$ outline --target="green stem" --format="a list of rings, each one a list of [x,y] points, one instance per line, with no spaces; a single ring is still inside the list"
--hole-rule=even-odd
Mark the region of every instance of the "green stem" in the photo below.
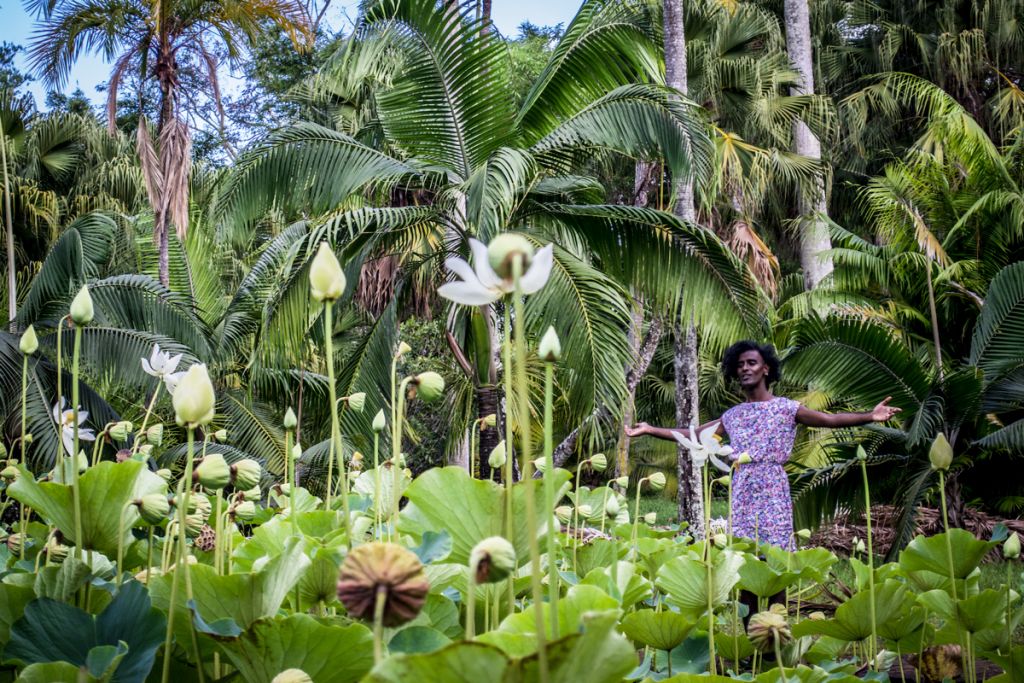
[[[79,373],[81,338],[82,330],[81,326],[76,325],[75,330],[73,354],[72,381],[73,439],[73,450],[71,460],[72,484],[72,495],[73,499],[76,559],[82,560],[82,547],[83,543],[81,513],[81,500],[79,486],[78,463],[79,439],[78,409],[79,393]]]
[[[475,463],[476,461],[476,435],[479,423],[476,419],[471,424],[470,428],[469,443],[469,473],[471,478],[477,478]]]
[[[523,258],[515,258],[513,262],[513,278],[515,285],[514,305],[515,309],[516,378],[521,424],[521,459],[527,511],[527,521],[531,567],[531,582],[537,632],[538,660],[541,683],[548,683],[548,671],[545,626],[543,611],[543,592],[541,580],[540,552],[537,535],[538,531],[537,511],[534,499],[535,489],[532,474],[530,412],[529,387],[527,377],[527,358],[524,303],[520,283],[523,266]]]
[[[514,457],[512,417],[511,406],[514,395],[512,389],[512,376],[511,305],[506,300],[503,313],[505,335],[503,342],[503,376],[505,392],[505,403],[506,459],[503,477],[504,481],[505,505],[505,525],[506,537],[510,542],[514,542],[513,502],[512,498],[513,468],[512,458]],[[511,614],[515,609],[515,602],[514,579],[510,576],[508,591],[509,609]]]
[[[397,536],[397,522],[399,511],[399,502],[400,492],[399,485],[400,475],[399,458],[401,454],[401,437],[393,443],[392,472],[392,509],[389,528],[394,528]],[[401,383],[399,389],[396,419],[398,434],[402,435],[405,409],[405,397],[408,385],[411,381],[412,377],[405,377]]]
[[[776,655],[776,661],[780,673],[781,683],[788,683],[784,669],[784,665],[781,654],[781,650],[778,636],[774,636],[773,639],[775,655]],[[712,675],[714,675],[714,664],[712,659]]]
[[[223,537],[224,531],[222,521],[223,507],[222,509],[223,502],[222,491],[218,488],[215,492],[216,499],[214,512],[215,532],[214,563],[215,570],[218,575],[223,574]]]
[[[139,448],[142,443],[142,438],[146,432],[147,423],[160,392],[163,382],[158,380],[157,386],[149,402],[140,428],[134,441],[132,451],[133,455],[137,453]]]
[[[553,363],[546,363],[545,372],[544,440],[545,471],[543,475],[545,500],[544,512],[549,522],[547,538],[548,586],[548,594],[552,624],[552,632],[556,637],[559,632],[558,621],[558,605],[560,594],[555,541],[556,529],[550,522],[554,507],[553,422]]]
[[[374,450],[373,454],[374,472],[374,484],[375,488],[374,497],[374,537],[379,539],[380,529],[381,481],[381,474],[379,462],[379,432],[374,431]]]
[[[147,534],[147,561],[145,575],[146,580],[145,582],[148,587],[149,584],[150,574],[152,566],[153,547],[154,539],[154,526],[149,524]]]
[[[387,587],[380,585],[376,589],[375,600],[373,629],[374,647],[374,657],[375,665],[380,663],[383,658],[383,614],[386,602],[387,594]]]
[[[637,547],[638,543],[638,531],[639,511],[642,485],[648,478],[643,478],[638,481],[636,493],[633,521],[633,526],[631,536],[631,550],[634,561],[638,551]]]
[[[1011,624],[1012,612],[1012,590],[1013,578],[1012,573],[1013,561],[1008,559],[1005,561],[1006,569],[1006,586],[1007,592],[1006,615],[1006,639],[1008,652],[1010,652],[1009,663],[1009,672],[1011,681],[1015,680],[1012,652]]]
[[[939,470],[940,492],[941,507],[942,511],[944,529],[945,541],[947,552],[947,560],[950,572],[952,597],[954,601],[958,600],[951,538],[949,535],[949,527],[945,489],[945,479],[943,470]]]
[[[577,551],[579,539],[579,512],[581,484],[581,472],[583,465],[589,460],[581,460],[577,466],[575,482],[575,492],[573,510],[573,527],[571,531],[573,538],[573,571],[577,572]]]
[[[710,659],[710,672],[712,676],[717,675],[717,667],[714,632],[715,628],[715,620],[713,598],[713,563],[711,555],[711,549],[712,541],[710,535],[710,502],[708,478],[708,466],[706,462],[702,470],[702,477],[706,496],[704,501],[705,515],[705,530],[704,537],[706,561],[706,582],[708,625],[708,640]]]
[[[62,382],[62,366],[63,362],[62,353],[62,341],[64,321],[68,318],[65,316],[58,321],[56,339],[56,378],[57,404],[61,422],[58,426],[57,450],[55,463],[60,463],[64,462],[63,444],[62,435],[62,412],[63,407]],[[61,468],[61,482],[65,484],[63,468]]]
[[[185,518],[189,507],[194,460],[194,426],[190,424],[187,428],[187,448],[185,472],[178,485],[179,496],[177,542],[177,554],[172,581],[164,649],[164,656],[161,683],[168,683],[170,672],[170,661],[172,654],[173,624],[176,610],[178,589],[181,575],[185,574],[187,583],[189,578],[186,524]],[[201,668],[202,664],[199,660],[197,664]]]
[[[868,478],[865,459],[860,461],[864,487],[868,560],[871,631],[871,639],[869,647],[869,655],[871,659],[871,668],[875,668],[875,650],[877,642],[876,594],[875,589],[873,543],[871,509],[871,504]]]
[[[475,596],[477,583],[475,578],[476,574],[476,567],[471,565],[469,573],[466,607],[465,641],[472,641],[475,637]]]
[[[21,460],[21,464],[25,465],[25,457],[26,451],[25,436],[27,428],[27,398],[28,376],[28,355],[23,356],[22,381],[21,408],[21,435],[20,440]]]
[[[124,570],[123,564],[124,562],[124,544],[123,540],[125,532],[125,515],[129,506],[134,503],[128,502],[122,509],[119,516],[119,530],[117,556],[117,567],[116,586],[120,587]]]

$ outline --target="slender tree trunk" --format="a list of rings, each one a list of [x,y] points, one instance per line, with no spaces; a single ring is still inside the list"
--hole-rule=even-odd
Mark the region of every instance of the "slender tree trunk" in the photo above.
[[[3,168],[4,196],[5,223],[7,259],[8,317],[11,325],[10,330],[13,334],[15,330],[14,320],[17,312],[17,285],[15,267],[14,238],[13,231],[13,214],[7,158],[7,138],[5,130],[0,130],[0,162]]]
[[[802,222],[800,237],[801,264],[804,272],[805,287],[810,290],[833,271],[832,260],[823,256],[822,252],[831,249],[831,242],[827,226],[819,217],[827,215],[824,175],[817,177],[813,188],[808,197],[801,193],[798,206]],[[784,16],[787,46],[789,59],[799,75],[800,84],[791,89],[792,95],[814,95],[813,61],[808,0],[784,0]],[[797,119],[794,123],[793,138],[796,153],[816,161],[821,160],[821,147],[818,139],[803,120]]]
[[[490,453],[500,442],[503,431],[503,420],[498,409],[499,401],[499,388],[493,384],[480,385],[476,390],[478,411],[477,415],[480,419],[492,414],[499,418],[495,427],[488,428],[479,432],[478,444],[479,454],[479,470],[481,479],[489,479],[491,471],[488,461]]]
[[[685,428],[698,421],[697,350],[697,332],[692,320],[687,326],[682,315],[676,319],[673,331],[674,353],[676,428]],[[686,48],[683,0],[664,0],[664,44],[666,71],[666,84],[684,94],[688,92]],[[700,472],[694,467],[688,450],[679,443],[677,447],[678,506],[679,520],[689,522],[692,533],[699,533],[704,515]],[[673,177],[674,214],[689,222],[697,222],[692,177]]]

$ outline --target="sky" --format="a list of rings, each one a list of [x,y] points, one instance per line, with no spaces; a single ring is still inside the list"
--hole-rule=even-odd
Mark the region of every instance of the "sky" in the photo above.
[[[493,0],[492,17],[499,31],[506,35],[515,35],[519,24],[525,20],[540,26],[568,24],[581,4],[580,0]],[[105,98],[95,90],[96,86],[106,82],[111,67],[104,62],[101,56],[89,54],[81,57],[71,71],[63,92],[68,94],[80,87],[95,104],[102,104]],[[0,0],[0,40],[13,43],[27,47],[31,40],[35,23],[34,17],[26,12],[21,0]],[[349,18],[357,15],[358,0],[335,0],[329,10],[330,26],[336,30],[352,26]],[[27,87],[34,95],[38,108],[45,109],[45,90],[37,78]],[[16,66],[23,71],[28,72],[26,55],[22,51],[16,59]]]

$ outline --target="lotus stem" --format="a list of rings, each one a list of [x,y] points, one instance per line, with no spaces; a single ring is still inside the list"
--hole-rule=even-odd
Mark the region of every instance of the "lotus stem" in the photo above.
[[[871,631],[871,639],[869,647],[870,664],[871,668],[875,669],[875,650],[877,643],[876,595],[875,588],[873,543],[871,509],[871,504],[868,477],[867,473],[866,460],[861,459],[860,463],[864,487],[867,544],[868,558]]]
[[[186,574],[186,582],[190,585],[189,569],[187,559],[186,516],[189,507],[194,460],[194,428],[191,424],[187,426],[187,447],[185,472],[178,484],[179,498],[177,540],[177,555],[171,588],[164,648],[164,656],[161,683],[169,683],[170,663],[172,653],[173,625],[176,608],[180,574]],[[198,660],[198,665],[201,670],[202,663]]]
[[[119,530],[117,556],[117,565],[116,586],[120,587],[122,580],[122,576],[124,572],[124,544],[123,539],[125,532],[125,514],[132,502],[128,502],[123,506],[119,515]]]
[[[223,499],[221,490],[218,489],[214,492],[216,497],[214,511],[215,534],[214,563],[216,573],[220,576],[223,572],[223,538],[224,532],[222,522]]]
[[[475,465],[477,456],[476,449],[476,437],[479,426],[479,420],[473,420],[470,426],[469,445],[469,464],[468,462],[470,478],[474,479],[477,478],[476,466]]]
[[[505,470],[503,475],[505,498],[505,523],[506,537],[510,542],[514,542],[513,502],[512,497],[513,469],[513,459],[515,452],[513,445],[513,435],[511,406],[514,395],[512,389],[512,371],[511,308],[510,303],[506,300],[503,312],[504,330],[505,334],[503,342],[503,377],[505,388],[505,411],[506,455]],[[510,614],[515,611],[514,573],[509,578],[508,598]]]
[[[27,398],[28,376],[28,355],[23,355],[22,380],[21,405],[21,426],[20,443],[21,457],[20,461],[23,466],[26,461],[26,451],[25,436],[27,428]]]
[[[64,315],[57,323],[56,344],[56,373],[57,377],[56,386],[58,411],[62,409],[62,402],[63,398],[62,391],[62,367],[63,363],[62,352],[62,341],[64,321],[69,317]],[[62,463],[64,458],[62,438],[57,439],[55,464]],[[61,482],[63,483],[63,471],[61,471]]]
[[[374,648],[374,657],[375,665],[380,663],[383,658],[383,616],[387,595],[387,587],[383,585],[378,585],[376,590],[375,599],[373,628]]]
[[[468,575],[468,586],[466,604],[466,614],[465,637],[465,641],[472,641],[475,637],[475,596],[477,587],[476,574],[477,567],[470,565]]]
[[[1006,639],[1008,648],[1012,650],[1012,632],[1011,628],[1012,610],[1013,561],[1010,559],[1005,560],[1006,570],[1007,604],[1006,602]],[[1012,653],[1009,659],[1009,668],[1010,680],[1016,680],[1014,676],[1014,669]]]
[[[80,353],[82,329],[81,325],[75,325],[75,331],[73,353],[72,378],[73,441],[73,451],[71,459],[72,485],[72,495],[73,499],[76,559],[82,561],[82,550],[83,542],[78,468],[79,434],[78,414],[79,388]]]
[[[147,424],[160,392],[162,386],[162,382],[158,381],[156,388],[147,406],[141,426],[133,443],[132,454],[136,454],[142,442],[142,438],[146,433]]]
[[[710,659],[710,672],[712,676],[717,675],[717,665],[714,633],[715,623],[713,596],[713,563],[711,555],[712,540],[710,533],[710,490],[708,474],[708,466],[706,462],[702,470],[702,476],[705,494],[704,506],[705,512],[705,533],[704,538],[706,561],[706,582],[708,621],[708,640]]]
[[[149,524],[147,534],[147,555],[145,575],[146,584],[148,587],[152,564],[154,533],[154,526]]]
[[[337,458],[340,480],[347,548],[351,549],[352,544],[347,476],[345,470],[337,403],[333,350],[333,309],[331,300],[324,300],[324,317],[325,351],[327,358],[330,407],[331,405],[331,444],[329,449],[326,505],[327,510],[332,510],[333,474],[333,462]]]
[[[776,659],[781,679],[781,683],[788,683],[784,669],[784,664],[782,659],[779,639],[778,635],[773,635],[773,642]],[[712,649],[712,675],[714,675],[714,653]]]
[[[954,602],[958,600],[951,538],[949,535],[949,527],[945,489],[945,478],[943,470],[939,470],[938,473],[940,485],[940,496],[947,556],[950,574],[952,595]]]
[[[558,623],[558,605],[560,594],[555,538],[556,528],[551,523],[554,505],[553,422],[553,363],[546,363],[545,370],[544,438],[545,471],[543,472],[545,501],[544,512],[547,517],[549,527],[547,537],[548,591],[553,634],[556,638],[559,632]]]
[[[401,381],[398,395],[396,427],[398,439],[393,442],[392,449],[392,511],[389,527],[389,539],[392,527],[397,532],[397,522],[399,511],[399,505],[400,489],[399,485],[400,475],[399,459],[401,454],[401,437],[404,426],[405,398],[408,385],[413,378],[408,376]]]
[[[573,516],[574,521],[572,530],[573,540],[573,571],[577,572],[577,552],[579,537],[579,512],[581,484],[581,471],[583,466],[589,460],[582,460],[577,464],[575,483],[576,486],[574,495]]]

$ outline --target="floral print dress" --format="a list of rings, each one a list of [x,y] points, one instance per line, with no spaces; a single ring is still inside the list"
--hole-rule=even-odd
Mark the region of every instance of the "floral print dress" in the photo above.
[[[732,492],[733,535],[768,543],[789,550],[794,548],[793,538],[792,505],[788,478],[783,466],[790,457],[796,434],[795,416],[800,404],[788,398],[776,397],[766,401],[741,403],[725,412],[721,419],[735,454],[749,453],[752,462],[740,466],[733,479]]]

